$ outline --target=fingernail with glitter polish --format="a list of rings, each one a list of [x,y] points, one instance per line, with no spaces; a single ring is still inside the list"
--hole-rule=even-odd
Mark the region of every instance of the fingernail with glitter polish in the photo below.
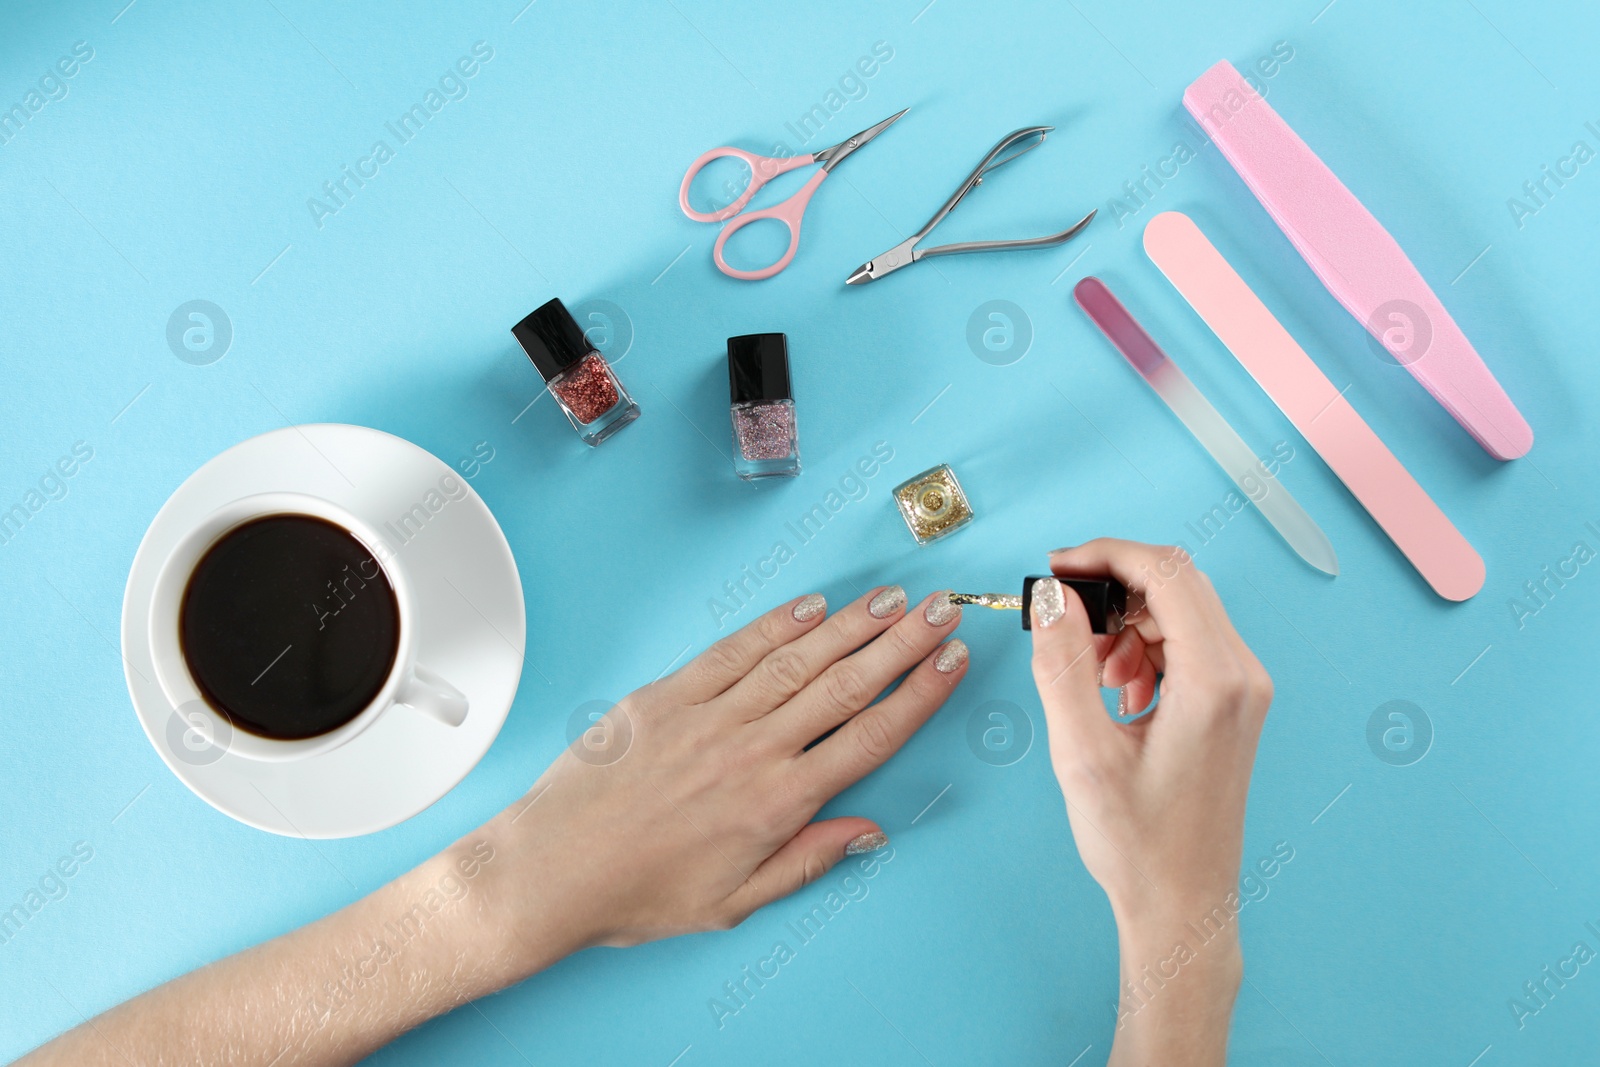
[[[969,657],[969,648],[961,639],[953,639],[940,648],[934,660],[935,669],[941,673],[947,674],[955,672],[967,662]]]
[[[1126,717],[1131,714],[1129,706],[1128,691],[1126,687],[1119,688],[1117,714],[1121,717]]]
[[[881,619],[886,618],[902,610],[906,604],[906,595],[904,589],[896,584],[883,589],[872,598],[868,605],[869,613],[875,618]]]
[[[871,852],[885,847],[889,841],[887,835],[881,831],[872,831],[858,836],[849,842],[845,849],[845,856],[852,856]]]
[[[564,414],[584,442],[594,447],[638,417],[640,409],[618,380],[604,356],[594,349],[577,323],[559,299],[552,299],[518,322],[511,332],[541,375]]]
[[[1050,550],[1048,555],[1053,556],[1067,552],[1078,546],[1067,546]]]
[[[927,605],[924,610],[925,620],[932,626],[945,626],[961,616],[961,607],[951,602],[948,592],[939,592]]]
[[[786,336],[780,332],[729,337],[726,343],[730,386],[730,408],[735,452],[734,469],[737,476],[746,481],[770,477],[793,477],[800,473],[796,411],[790,381]]]
[[[801,622],[807,622],[826,612],[827,604],[823,595],[814,593],[801,598],[795,605],[792,613],[795,620]]]
[[[1042,579],[1032,585],[1032,611],[1035,625],[1042,629],[1051,626],[1065,614],[1066,608],[1063,587],[1059,581]]]

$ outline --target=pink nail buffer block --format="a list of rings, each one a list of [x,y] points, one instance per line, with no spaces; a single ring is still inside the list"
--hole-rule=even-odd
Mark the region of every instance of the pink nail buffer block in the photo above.
[[[1188,87],[1183,102],[1334,297],[1369,330],[1491,455],[1503,461],[1520,457],[1532,447],[1532,430],[1398,243],[1309,147],[1227,61],[1219,62]]]
[[[1484,561],[1440,509],[1188,216],[1167,211],[1148,222],[1143,239],[1148,256],[1262,387],[1439,595],[1453,601],[1467,600],[1484,586]]]

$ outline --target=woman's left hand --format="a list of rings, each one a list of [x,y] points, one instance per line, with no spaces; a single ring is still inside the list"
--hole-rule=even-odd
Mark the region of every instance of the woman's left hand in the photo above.
[[[893,585],[873,591],[828,617],[820,595],[788,602],[719,642],[677,672],[630,694],[563,754],[523,798],[482,829],[504,861],[489,864],[490,914],[504,917],[507,976],[511,981],[587,945],[627,945],[682,933],[733,927],[758,908],[819,878],[848,852],[880,848],[885,840],[876,822],[853,816],[811,822],[824,803],[886,761],[941,705],[966,672],[967,646],[949,638],[961,612],[938,593],[907,611],[903,590]],[[906,677],[887,697],[872,703],[904,673]]]

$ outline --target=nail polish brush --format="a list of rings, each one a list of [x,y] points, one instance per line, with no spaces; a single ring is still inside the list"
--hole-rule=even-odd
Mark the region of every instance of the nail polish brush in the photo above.
[[[1022,629],[1031,631],[1031,604],[1034,583],[1051,578],[1072,589],[1083,603],[1088,613],[1092,633],[1114,635],[1123,629],[1126,610],[1127,590],[1119,581],[1109,578],[1079,578],[1042,575],[1031,575],[1024,578],[1021,595],[990,593],[950,593],[948,599],[952,604],[981,607],[999,610],[1017,610],[1021,612]]]

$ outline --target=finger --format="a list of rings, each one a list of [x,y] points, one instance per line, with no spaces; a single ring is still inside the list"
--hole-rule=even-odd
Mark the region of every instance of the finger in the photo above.
[[[871,820],[855,817],[842,817],[809,824],[760,865],[726,901],[733,922],[739,922],[761,907],[787,896],[822,877],[843,858],[882,849],[887,843],[887,837]]]
[[[1112,642],[1110,649],[1104,656],[1101,668],[1100,683],[1105,688],[1119,688],[1125,686],[1139,674],[1141,666],[1146,663],[1146,644],[1136,628],[1130,626],[1119,633]]]
[[[1058,753],[1097,754],[1106,752],[1113,742],[1109,734],[1117,727],[1107,716],[1100,695],[1095,648],[1086,609],[1074,590],[1055,581],[1035,583],[1032,604],[1033,674],[1047,720],[1053,760]]]
[[[1218,716],[1252,703],[1249,697],[1270,691],[1270,682],[1234,628],[1211,583],[1181,548],[1161,547],[1102,538],[1078,547],[1051,553],[1052,567],[1056,572],[1114,574],[1130,587],[1130,598],[1142,599],[1147,610],[1130,620],[1146,645],[1145,659],[1184,694],[1176,708],[1183,712],[1162,715],[1154,726],[1158,736],[1170,737],[1178,759],[1195,738],[1210,730]],[[1147,684],[1154,690],[1153,675],[1123,695],[1130,709],[1136,713]]]
[[[898,584],[879,588],[841,609],[801,638],[774,648],[756,662],[718,698],[719,702],[733,708],[748,721],[760,718],[783,704],[818,677],[825,670],[889,628],[902,616],[906,602],[904,590]]]
[[[710,700],[744,677],[773,650],[816,628],[826,613],[826,601],[821,594],[810,594],[779,606],[732,634],[716,642],[678,671],[662,681],[664,685],[676,690],[683,699],[698,703]]]
[[[1051,568],[1059,574],[1115,574],[1128,588],[1131,610],[1127,620],[1146,644],[1146,654],[1163,670],[1167,661],[1187,661],[1187,668],[1203,675],[1209,663],[1237,655],[1237,641],[1230,641],[1231,629],[1210,584],[1183,548],[1104,538],[1051,553]]]
[[[793,754],[859,713],[899,677],[923,660],[959,624],[961,609],[950,603],[946,592],[938,592],[904,614],[900,621],[856,652],[829,666],[810,684],[766,718],[763,724],[786,754]]]
[[[1154,699],[1157,685],[1157,672],[1155,666],[1147,659],[1141,659],[1135,674],[1119,690],[1118,715],[1124,718],[1140,714],[1148,708]]]
[[[1053,572],[1064,575],[1112,575],[1141,597],[1147,609],[1130,619],[1148,645],[1170,638],[1200,648],[1217,645],[1219,637],[1214,627],[1216,596],[1198,572],[1187,552],[1180,547],[1151,545],[1106,537],[1050,554]]]
[[[1202,572],[1196,571],[1197,575],[1210,596],[1215,624],[1218,632],[1228,643],[1241,663],[1255,663],[1255,656],[1235,627],[1210,578]]]
[[[819,805],[871,772],[893,755],[941,706],[965,674],[970,652],[963,641],[953,638],[915,667],[892,693],[850,719],[834,733],[799,756],[798,763],[813,797]]]
[[[1160,645],[1146,646],[1136,628],[1130,627],[1117,634],[1102,662],[1100,682],[1102,687],[1117,690],[1117,712],[1119,717],[1127,718],[1144,710],[1153,698],[1156,681],[1157,669],[1149,653],[1153,650],[1159,657]]]

